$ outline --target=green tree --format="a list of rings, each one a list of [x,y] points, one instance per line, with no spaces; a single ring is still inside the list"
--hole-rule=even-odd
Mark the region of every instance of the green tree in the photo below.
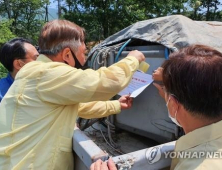
[[[136,3],[140,3],[140,7],[143,7],[145,9],[147,16],[151,17],[152,18],[160,17],[168,15],[177,14],[182,14],[184,13],[186,9],[185,8],[185,2],[186,4],[187,0],[152,0],[147,0],[143,1],[141,0],[137,0],[138,2]]]
[[[222,12],[221,7],[222,3],[216,0],[189,0],[188,3],[188,4],[191,9],[192,10],[187,11],[186,16],[187,16],[194,20],[199,20],[216,21],[222,21]]]
[[[188,10],[187,5],[191,0],[129,0],[78,0],[74,1],[70,0],[66,0],[66,4],[63,8],[65,13],[64,18],[72,21],[84,27],[87,31],[88,36],[89,40],[96,40],[103,39],[132,24],[138,21],[159,17],[175,14],[179,14],[186,15]]]
[[[0,2],[0,12],[1,16],[6,18],[10,20],[13,20],[12,25],[10,28],[12,32],[18,36],[27,38],[32,39],[36,42],[37,42],[38,35],[43,23],[44,23],[44,10],[46,10],[42,7],[46,4],[49,4],[49,0],[31,0],[33,1],[27,0],[3,0],[1,1]]]
[[[11,31],[9,28],[11,27],[13,21],[11,20],[2,20],[4,21],[0,21],[0,36],[1,34],[0,39],[0,48],[2,45],[3,44],[13,38],[17,36],[13,33]]]
[[[66,6],[63,7],[63,11],[65,12],[64,18],[74,22],[80,25],[86,29],[89,40],[96,40],[103,39],[116,32],[137,21],[146,19],[144,8],[140,8],[138,4],[131,0],[102,0],[104,1],[96,0],[91,1],[87,0],[77,0],[74,2],[70,0],[66,0]]]
[[[211,20],[215,20],[220,19],[220,16],[217,15],[221,12],[218,11],[219,8],[217,7],[222,4],[221,3],[219,0],[201,0],[202,4],[202,8],[205,8],[206,10],[206,14],[205,16],[207,21]]]
[[[11,39],[16,37],[16,35],[12,33],[10,29],[9,29],[13,21],[11,20],[2,20],[4,21],[0,21],[0,47],[6,42],[10,40]],[[7,76],[8,71],[7,70],[0,62],[0,79]]]
[[[0,79],[7,76],[8,71],[7,70],[0,62]]]

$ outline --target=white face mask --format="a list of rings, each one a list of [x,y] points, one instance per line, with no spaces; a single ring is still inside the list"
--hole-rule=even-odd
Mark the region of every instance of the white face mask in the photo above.
[[[169,117],[177,126],[182,127],[179,122],[178,122],[176,118],[177,112],[176,110],[175,114],[175,118],[172,117],[169,112],[168,105],[170,98],[169,98],[166,104],[166,106],[168,110],[168,115]]]

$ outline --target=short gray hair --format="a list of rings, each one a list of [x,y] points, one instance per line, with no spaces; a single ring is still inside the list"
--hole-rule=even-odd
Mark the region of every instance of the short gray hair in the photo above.
[[[79,26],[72,22],[65,20],[54,20],[45,24],[42,29],[40,34],[39,41],[39,49],[41,54],[51,55],[53,56],[59,53],[62,49],[67,48],[71,48],[73,52],[77,51],[79,46],[84,42],[85,38],[85,30]]]

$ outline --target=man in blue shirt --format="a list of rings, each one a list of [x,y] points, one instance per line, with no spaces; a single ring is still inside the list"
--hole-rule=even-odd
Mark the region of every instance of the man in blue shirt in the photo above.
[[[0,61],[3,65],[8,71],[9,72],[7,76],[7,77],[0,79],[0,102],[12,84],[17,73],[26,63],[36,60],[39,54],[35,47],[27,40],[23,38],[15,38],[11,40],[3,45],[0,51]]]
[[[7,77],[0,79],[0,103],[2,99],[8,90],[9,88],[12,84],[14,80],[10,74],[9,72],[7,76]]]

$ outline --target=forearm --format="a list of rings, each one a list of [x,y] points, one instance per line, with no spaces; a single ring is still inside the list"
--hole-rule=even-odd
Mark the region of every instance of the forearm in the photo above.
[[[106,117],[110,115],[120,113],[121,109],[120,102],[118,100],[115,100],[111,101],[97,101],[85,103],[80,103],[78,111],[78,116],[84,118],[88,119],[93,118],[97,118]]]

